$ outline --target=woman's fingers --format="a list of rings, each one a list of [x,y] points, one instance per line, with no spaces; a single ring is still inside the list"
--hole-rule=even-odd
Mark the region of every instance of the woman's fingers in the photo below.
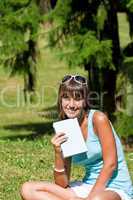
[[[63,142],[67,141],[68,138],[65,133],[59,133],[55,135],[51,140],[52,144],[56,147],[59,147]]]
[[[53,138],[55,138],[53,139],[59,138],[66,135],[65,133],[56,133]]]
[[[67,141],[67,137],[62,137],[57,139],[54,141],[54,144],[57,146],[59,146],[66,141]]]
[[[52,145],[53,144],[55,151],[60,153],[61,151],[61,144],[66,141],[67,141],[68,137],[67,138],[65,133],[59,133],[55,135],[54,136],[51,140]]]

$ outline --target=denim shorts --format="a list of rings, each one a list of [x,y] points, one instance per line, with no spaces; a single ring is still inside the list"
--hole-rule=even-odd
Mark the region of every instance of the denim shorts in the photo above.
[[[74,181],[76,182],[71,182],[70,184],[70,188],[74,191],[77,196],[81,198],[86,198],[89,194],[89,193],[91,190],[93,186],[94,185],[89,185],[85,183],[84,183],[81,181]],[[105,189],[106,191],[109,190],[116,192],[120,196],[122,200],[133,200],[129,197],[130,196],[123,191],[123,190],[112,188],[107,188]]]

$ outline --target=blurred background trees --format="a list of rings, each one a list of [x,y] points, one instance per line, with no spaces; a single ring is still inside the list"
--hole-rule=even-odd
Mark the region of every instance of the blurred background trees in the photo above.
[[[50,1],[42,0],[4,0],[0,2],[0,64],[10,70],[10,76],[17,74],[23,74],[24,78],[24,91],[25,101],[29,100],[31,101],[35,98],[36,94],[35,94],[37,75],[36,58],[37,60],[37,47],[38,33],[40,25],[43,21],[43,15],[48,12],[51,7]]]
[[[53,46],[57,45],[61,50],[60,57],[68,61],[69,66],[73,66],[77,65],[82,66],[88,71],[88,80],[90,88],[91,93],[90,102],[96,108],[100,108],[111,116],[114,111],[116,111],[116,101],[115,97],[116,91],[116,85],[117,77],[120,71],[122,71],[122,66],[124,62],[124,56],[123,51],[120,46],[118,19],[117,12],[124,12],[127,14],[130,27],[130,35],[132,38],[132,1],[112,1],[104,0],[94,1],[88,0],[82,1],[80,0],[76,1],[72,0],[66,1],[58,0],[55,8],[49,15],[49,20],[54,21],[55,25],[53,29],[50,33],[50,45]]]
[[[133,45],[132,41],[133,31],[133,0],[79,0],[4,0],[0,2],[0,64],[10,70],[10,75],[14,75],[18,73],[22,73],[24,78],[24,91],[25,101],[27,101],[27,97],[30,93],[30,98],[31,102],[35,98],[37,75],[37,56],[39,50],[37,44],[41,24],[44,29],[47,29],[47,25],[50,25],[48,30],[49,46],[57,52],[59,58],[65,60],[70,67],[80,66],[84,68],[87,72],[90,91],[89,99],[91,108],[99,109],[107,113],[112,118],[114,112],[118,111],[116,116],[118,120],[121,119],[127,121],[127,118],[132,121],[133,110],[133,66]],[[120,41],[118,15],[121,11],[126,14],[129,25],[130,42],[125,46],[121,46]],[[120,129],[124,129],[122,125]]]

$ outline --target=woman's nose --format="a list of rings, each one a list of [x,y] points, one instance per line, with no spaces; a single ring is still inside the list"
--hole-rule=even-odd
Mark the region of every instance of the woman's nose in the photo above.
[[[74,99],[70,99],[69,105],[70,107],[74,107],[75,106],[75,102]]]

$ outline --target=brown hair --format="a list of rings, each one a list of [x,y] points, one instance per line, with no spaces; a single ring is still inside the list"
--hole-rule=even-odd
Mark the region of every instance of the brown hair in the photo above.
[[[61,83],[59,88],[58,95],[58,100],[57,104],[58,108],[59,119],[65,119],[67,118],[62,108],[62,97],[64,97],[66,95],[70,96],[75,99],[84,99],[85,101],[85,103],[84,110],[87,111],[89,107],[88,96],[88,85],[86,84],[81,84],[77,82],[72,78],[70,81],[66,81],[65,83]]]

